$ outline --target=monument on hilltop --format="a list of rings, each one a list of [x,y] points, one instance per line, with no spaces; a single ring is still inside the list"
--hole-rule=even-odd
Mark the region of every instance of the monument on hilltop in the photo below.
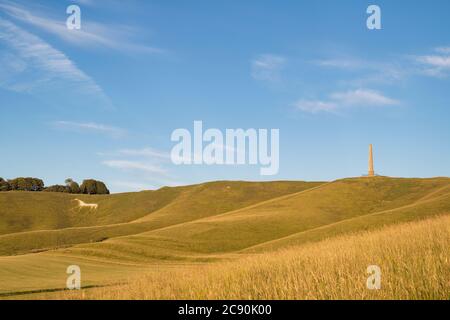
[[[373,156],[373,147],[371,143],[369,146],[369,158],[368,173],[368,177],[374,177],[375,175],[374,169]]]

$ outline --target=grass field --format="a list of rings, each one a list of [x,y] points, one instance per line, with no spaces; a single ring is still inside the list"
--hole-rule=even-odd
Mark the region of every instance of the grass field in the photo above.
[[[48,297],[60,299],[259,299],[265,300],[270,299],[450,299],[450,215],[417,222],[407,223],[355,235],[343,236],[315,243],[239,259],[232,262],[220,263],[194,268],[178,268],[173,270],[155,271],[131,280],[125,285],[74,292],[66,292]],[[369,265],[378,265],[381,270],[381,290],[368,290],[366,284],[368,276],[366,270]]]
[[[0,223],[3,236],[0,232],[0,255],[4,256],[30,253],[60,248],[82,243],[93,243],[116,237],[136,234],[226,212],[287,194],[315,187],[322,183],[312,182],[275,182],[263,183],[231,182],[223,181],[183,187],[165,188],[155,191],[148,191],[105,196],[84,196],[53,193],[38,193],[18,192],[0,193],[1,218]],[[99,204],[98,211],[78,210],[72,200],[78,198],[86,202]],[[59,229],[57,225],[65,225]]]
[[[448,251],[440,249],[449,239],[450,183],[450,178],[411,179],[376,177],[344,179],[328,183],[314,182],[215,182],[198,185],[107,196],[79,196],[83,201],[100,205],[96,212],[78,210],[73,204],[74,195],[46,193],[0,193],[0,298],[48,298],[61,297],[59,291],[65,288],[67,265],[81,266],[83,287],[109,286],[101,289],[90,289],[81,293],[89,298],[196,298],[225,298],[224,288],[233,295],[226,297],[257,298],[417,298],[443,298],[442,283],[448,284]],[[363,270],[361,277],[365,277],[365,265],[372,253],[381,257],[376,264],[397,270],[403,261],[419,267],[418,280],[424,270],[436,270],[434,278],[419,280],[408,287],[377,296],[355,287],[347,290],[325,286],[317,292],[320,281],[331,280],[315,273],[314,269],[335,263],[331,270],[347,283]],[[178,287],[185,277],[208,288],[205,282],[215,274],[224,274],[226,279],[216,279],[218,293],[201,291],[200,286]],[[287,291],[282,279],[284,266],[292,271],[290,277],[305,278]],[[262,292],[251,291],[249,281],[255,280],[254,290],[265,287],[260,278],[266,276],[274,281]],[[395,273],[392,284],[407,280],[410,274]],[[149,288],[152,278],[171,278],[171,283],[159,282]],[[386,256],[372,244],[377,242],[393,256]],[[427,252],[432,263],[440,263],[431,269],[423,259]],[[409,244],[394,235],[403,232],[411,240]],[[125,290],[123,296],[117,296],[116,284],[126,282],[119,290]],[[243,287],[229,288],[233,281],[243,282]],[[370,250],[362,253],[360,243],[366,243]],[[309,285],[316,295],[304,295]],[[443,280],[437,290],[435,277]],[[338,249],[344,256],[329,254]],[[425,237],[425,229],[433,236]],[[268,291],[269,286],[274,284],[273,292]],[[348,264],[343,257],[352,257]],[[342,270],[335,261],[342,261]],[[301,272],[294,273],[298,265]],[[131,290],[131,286],[142,289]],[[420,287],[412,289],[419,282]]]

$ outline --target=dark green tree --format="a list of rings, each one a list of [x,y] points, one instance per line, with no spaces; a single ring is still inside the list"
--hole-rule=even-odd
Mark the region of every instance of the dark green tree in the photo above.
[[[70,178],[69,178],[65,180],[66,185],[70,190],[70,192],[74,194],[78,194],[82,192],[81,191],[79,184],[72,179]]]
[[[11,190],[28,191],[42,191],[44,188],[44,183],[41,179],[35,178],[29,178],[31,177],[25,178],[21,177],[19,178],[13,179],[8,181],[9,184],[11,188]]]
[[[43,190],[45,192],[53,192],[66,193],[70,193],[71,191],[69,187],[68,186],[58,185],[53,185],[48,187]]]
[[[12,180],[8,180],[8,183],[10,187],[10,190],[18,190],[18,180],[16,179],[10,179]]]
[[[106,186],[103,182],[92,179],[87,179],[89,180],[84,180],[81,186],[80,185],[80,190],[82,194],[108,194],[110,193]]]
[[[106,186],[105,183],[104,183],[100,181],[96,181],[97,194],[101,194],[105,195],[106,194],[110,194],[110,192]]]
[[[5,191],[9,191],[11,188],[8,182],[2,178],[0,178],[0,192]]]
[[[83,181],[80,187],[80,192],[83,194],[97,194],[96,185],[95,180],[89,179]]]

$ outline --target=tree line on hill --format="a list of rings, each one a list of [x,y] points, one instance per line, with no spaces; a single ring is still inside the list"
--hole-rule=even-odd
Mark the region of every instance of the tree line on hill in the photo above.
[[[0,192],[7,191],[22,191],[45,192],[54,192],[78,194],[109,194],[110,192],[103,182],[92,179],[84,180],[81,185],[69,178],[65,180],[65,185],[56,185],[45,187],[43,180],[36,178],[22,178],[22,177],[9,180],[6,180],[0,177]]]

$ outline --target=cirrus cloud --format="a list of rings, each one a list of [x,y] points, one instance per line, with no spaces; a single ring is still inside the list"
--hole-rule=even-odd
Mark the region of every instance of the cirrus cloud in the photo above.
[[[282,56],[270,54],[263,54],[254,59],[251,64],[252,68],[252,77],[257,80],[263,81],[274,82],[280,80],[280,73],[286,62],[286,59]]]
[[[449,75],[450,71],[450,47],[440,47],[434,49],[435,53],[433,54],[414,57],[418,63],[423,66],[422,73],[426,75],[439,78],[443,78]]]
[[[27,24],[45,31],[56,36],[65,42],[89,48],[96,47],[104,47],[118,51],[142,53],[163,53],[164,49],[132,42],[130,39],[136,34],[143,33],[128,26],[120,25],[106,25],[99,23],[88,22],[83,19],[82,27],[80,30],[68,31],[65,20],[57,19],[41,13],[42,7],[33,8],[33,11],[9,1],[0,1],[0,10],[7,14],[12,19]],[[91,3],[90,1],[83,1],[83,5]]]
[[[137,161],[123,160],[106,160],[108,161],[103,161],[102,163],[107,166],[113,168],[125,170],[134,170],[143,171],[149,173],[154,173],[161,174],[165,175],[167,172],[166,170],[156,165],[151,164]]]
[[[79,94],[96,102],[108,108],[112,108],[112,103],[101,87],[86,73],[77,66],[68,56],[39,37],[25,30],[8,20],[0,18],[0,42],[6,45],[4,51],[0,56],[0,86],[6,89],[17,92],[35,94],[46,92],[50,89],[54,92],[72,94]]]
[[[356,90],[349,90],[351,91],[333,93],[331,96],[331,100],[336,102],[338,105],[347,106],[383,106],[398,105],[399,101],[393,99],[385,96],[381,93],[373,90],[365,89],[358,89]]]
[[[120,128],[102,124],[91,122],[84,122],[62,121],[56,121],[52,123],[54,127],[65,130],[81,132],[85,132],[87,131],[91,132],[95,132],[107,135],[116,138],[122,137],[126,135],[126,131]]]
[[[347,107],[389,106],[400,105],[399,101],[388,97],[377,91],[368,89],[359,89],[355,90],[351,90],[343,92],[338,92],[331,94],[327,100],[306,100],[302,99],[293,104],[294,106],[301,111],[312,113],[325,112],[334,112],[339,109]]]

